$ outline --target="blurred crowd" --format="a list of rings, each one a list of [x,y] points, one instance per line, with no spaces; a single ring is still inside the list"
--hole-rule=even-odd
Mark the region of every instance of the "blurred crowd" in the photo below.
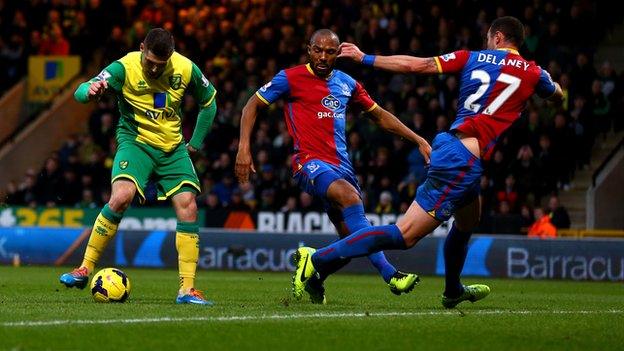
[[[356,43],[367,53],[432,56],[460,49],[481,49],[490,22],[498,16],[514,15],[526,24],[526,41],[520,54],[547,69],[564,90],[565,100],[560,107],[537,99],[530,101],[523,117],[502,137],[481,181],[484,200],[482,232],[515,233],[536,221],[539,212],[560,214],[555,225],[568,228],[570,223],[556,196],[571,187],[575,171],[589,165],[591,148],[610,130],[623,128],[623,79],[608,62],[594,62],[596,46],[623,16],[591,1],[495,1],[484,4],[478,1],[379,1],[339,0],[329,2],[267,1],[206,1],[72,0],[13,2],[0,0],[2,84],[7,85],[23,76],[28,54],[76,54],[88,63],[96,52],[106,65],[138,47],[150,27],[163,27],[175,34],[176,50],[193,60],[217,88],[218,116],[201,152],[192,156],[204,190],[197,202],[208,211],[238,210],[247,211],[306,211],[323,209],[320,203],[300,192],[291,178],[290,157],[293,145],[282,116],[282,103],[276,103],[260,116],[252,138],[257,173],[250,184],[238,185],[233,175],[241,110],[249,97],[281,69],[307,61],[305,47],[313,30],[327,27],[337,32],[342,40]],[[70,137],[42,166],[9,185],[7,203],[25,205],[101,206],[110,196],[110,169],[115,150],[114,130],[119,115],[112,97],[102,99],[89,121],[89,134]],[[349,153],[361,185],[367,212],[400,213],[408,207],[426,173],[423,159],[413,145],[379,130],[363,114],[347,114]],[[376,101],[429,141],[439,132],[447,130],[455,118],[458,90],[456,75],[426,76],[394,75],[338,61],[338,67],[360,80]],[[184,136],[190,138],[198,110],[192,96],[187,96],[182,108]],[[157,205],[154,186],[145,189],[151,205]]]

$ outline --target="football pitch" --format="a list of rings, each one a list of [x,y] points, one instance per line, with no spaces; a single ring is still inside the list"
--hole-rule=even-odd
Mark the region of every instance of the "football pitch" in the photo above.
[[[326,282],[328,305],[313,305],[306,301],[293,301],[290,292],[290,273],[199,271],[197,285],[217,304],[213,307],[173,304],[177,287],[177,272],[172,270],[124,269],[133,284],[130,299],[124,304],[99,304],[94,302],[88,290],[65,289],[57,280],[68,267],[0,267],[0,350],[176,350],[187,349],[210,350],[236,349],[277,350],[401,350],[410,349],[445,350],[621,350],[624,343],[624,286],[620,283],[602,283],[485,279],[465,278],[465,283],[483,283],[491,285],[492,295],[477,303],[462,302],[458,309],[444,310],[439,302],[444,280],[437,277],[423,277],[421,284],[409,295],[393,296],[380,278],[374,275],[335,275]]]

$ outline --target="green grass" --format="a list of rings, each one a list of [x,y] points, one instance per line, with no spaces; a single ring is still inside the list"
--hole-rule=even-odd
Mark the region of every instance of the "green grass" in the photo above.
[[[218,304],[213,309],[200,306],[178,306],[173,303],[177,286],[176,271],[127,269],[133,288],[129,301],[123,304],[96,304],[87,290],[66,289],[58,283],[58,276],[68,269],[61,267],[0,267],[0,350],[175,350],[195,348],[201,350],[245,349],[268,350],[310,350],[415,349],[438,350],[621,350],[624,343],[624,289],[621,283],[600,283],[480,279],[465,279],[465,283],[486,283],[492,287],[492,295],[476,304],[465,302],[456,310],[445,311],[440,304],[443,279],[427,276],[412,293],[399,297],[393,296],[379,277],[366,275],[336,275],[327,282],[328,305],[320,306],[294,301],[290,296],[290,274],[279,273],[201,271],[196,285]]]

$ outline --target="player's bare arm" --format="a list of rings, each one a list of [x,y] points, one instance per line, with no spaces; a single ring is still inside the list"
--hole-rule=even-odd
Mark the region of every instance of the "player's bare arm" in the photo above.
[[[106,90],[108,88],[108,84],[106,80],[97,80],[92,82],[89,86],[87,98],[90,100],[94,99],[93,98],[101,96]]]
[[[552,96],[551,96],[546,100],[552,101],[557,103],[562,101],[563,99],[563,92],[561,86],[558,84],[560,83],[555,82],[555,91]]]
[[[378,106],[376,106],[373,110],[369,112],[369,118],[376,124],[383,129],[408,140],[417,145],[426,162],[429,163],[431,151],[431,147],[427,141],[403,124],[396,116],[384,109]]]
[[[240,129],[239,148],[236,156],[235,169],[235,174],[239,183],[248,183],[250,172],[256,173],[251,153],[250,146],[251,133],[252,133],[256,118],[259,110],[267,105],[263,102],[254,94],[243,108],[241,118]]]
[[[340,46],[339,58],[348,58],[355,62],[360,63],[384,70],[400,73],[410,73],[433,74],[439,73],[437,65],[433,57],[424,58],[406,55],[377,56],[367,55],[362,52],[355,44],[344,42]]]

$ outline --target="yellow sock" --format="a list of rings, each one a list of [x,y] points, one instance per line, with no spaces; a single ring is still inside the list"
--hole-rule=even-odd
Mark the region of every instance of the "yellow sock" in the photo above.
[[[96,219],[89,238],[83,261],[81,265],[87,268],[91,272],[93,271],[102,253],[107,246],[109,242],[115,235],[117,231],[118,225],[121,219],[121,214],[115,213],[106,204]]]
[[[185,292],[194,287],[195,274],[199,255],[199,236],[195,233],[189,233],[177,231],[176,234],[176,248],[178,252],[179,275],[180,279],[180,290]]]

